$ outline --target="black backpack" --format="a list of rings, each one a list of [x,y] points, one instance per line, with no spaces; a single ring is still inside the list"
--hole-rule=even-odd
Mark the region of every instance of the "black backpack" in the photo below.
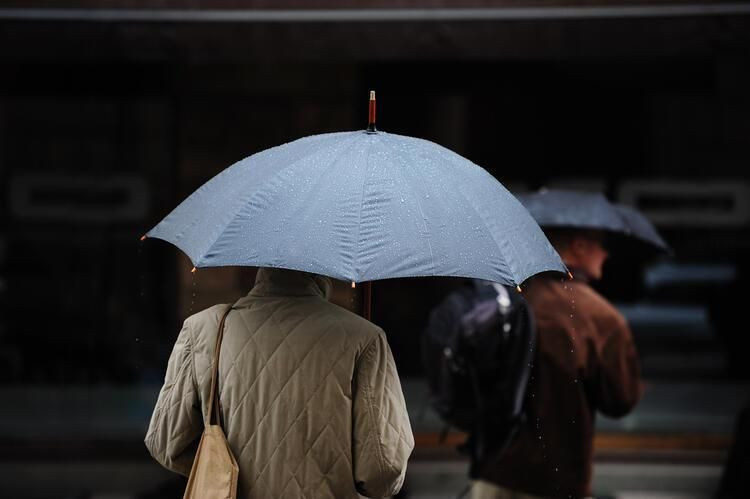
[[[432,407],[447,424],[469,434],[469,439],[461,449],[471,454],[473,465],[481,462],[485,456],[503,451],[512,440],[524,418],[524,398],[530,373],[536,340],[536,334],[530,309],[521,295],[514,289],[485,281],[475,280],[471,284],[451,293],[431,312],[428,325],[422,337],[423,361],[430,388]]]

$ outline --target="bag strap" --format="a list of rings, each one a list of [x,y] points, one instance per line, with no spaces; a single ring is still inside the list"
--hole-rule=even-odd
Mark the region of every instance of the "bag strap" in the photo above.
[[[220,414],[218,386],[218,369],[221,345],[223,337],[225,321],[229,313],[232,309],[234,305],[233,304],[228,306],[221,319],[218,328],[215,352],[212,368],[209,414],[208,421],[209,426],[214,424],[214,415],[218,419]]]

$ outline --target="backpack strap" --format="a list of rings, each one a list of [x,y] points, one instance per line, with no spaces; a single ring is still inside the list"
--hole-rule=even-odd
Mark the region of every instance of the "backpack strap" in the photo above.
[[[475,367],[470,361],[467,365],[467,370],[471,383],[475,402],[476,414],[476,421],[471,435],[472,445],[470,446],[471,454],[471,465],[473,466],[484,461],[487,449],[487,420],[485,410],[484,396],[481,390],[479,376]]]
[[[497,298],[496,298],[500,312],[504,317],[508,312],[511,306],[511,301],[509,293],[505,286],[495,282],[491,283],[497,294]]]
[[[218,384],[218,369],[221,345],[223,337],[225,321],[234,304],[227,307],[219,323],[213,363],[212,367],[211,386],[209,399],[210,403],[209,407],[208,424],[211,425],[215,424],[214,421],[214,416],[218,420],[220,416]]]

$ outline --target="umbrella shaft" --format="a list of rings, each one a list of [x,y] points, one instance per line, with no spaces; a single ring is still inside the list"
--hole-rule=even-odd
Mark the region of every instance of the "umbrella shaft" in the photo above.
[[[372,281],[367,281],[369,282],[364,283],[363,290],[363,315],[365,319],[369,321],[371,320],[372,312],[371,302],[372,298]]]

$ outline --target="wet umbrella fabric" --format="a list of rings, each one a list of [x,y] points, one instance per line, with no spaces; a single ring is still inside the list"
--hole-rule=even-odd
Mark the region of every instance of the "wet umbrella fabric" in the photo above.
[[[669,248],[648,219],[634,208],[609,202],[603,194],[567,190],[543,189],[535,193],[518,194],[518,198],[529,211],[540,226],[544,228],[567,228],[603,230],[644,242],[662,251],[669,252]]]
[[[537,273],[550,270],[562,271],[566,269],[534,220],[523,207],[491,174],[454,152],[428,141],[389,133],[354,131],[311,136],[257,153],[233,165],[200,187],[146,235],[171,242],[184,251],[196,267],[225,266],[264,266],[302,270],[354,282],[413,276],[451,276],[474,277],[514,285]]]
[[[665,253],[672,253],[670,246],[665,242],[649,219],[642,213],[634,207],[622,204],[614,204],[615,208],[624,220],[630,231],[630,235],[644,242]]]
[[[602,194],[565,190],[543,189],[537,192],[521,194],[517,196],[519,200],[528,210],[540,226],[544,228],[567,228],[605,230],[624,234],[628,234],[630,230],[624,219],[611,203]]]

